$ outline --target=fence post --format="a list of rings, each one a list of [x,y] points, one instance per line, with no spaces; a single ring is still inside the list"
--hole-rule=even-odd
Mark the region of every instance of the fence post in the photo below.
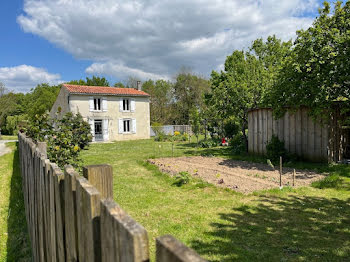
[[[186,246],[171,235],[164,235],[156,239],[156,262],[165,262],[163,261],[172,262],[202,262],[207,261],[200,257],[195,251],[190,248]]]
[[[102,199],[107,198],[105,199],[109,198],[113,199],[113,171],[112,166],[108,165],[89,165],[91,166],[87,166],[83,167],[83,175],[89,182],[92,186],[96,187],[96,189],[100,192],[101,196]]]

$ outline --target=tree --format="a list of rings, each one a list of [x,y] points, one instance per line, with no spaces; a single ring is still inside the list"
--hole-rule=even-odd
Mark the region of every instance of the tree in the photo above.
[[[25,94],[18,93],[20,94],[16,94],[11,92],[4,95],[0,96],[0,124],[1,132],[4,134],[8,134],[12,135],[13,131],[9,124],[8,126],[7,124],[7,118],[10,116],[20,115],[24,113],[26,110],[24,95]]]
[[[312,26],[306,30],[301,30],[297,32],[297,38],[295,41],[292,54],[283,68],[276,86],[270,96],[270,100],[275,109],[276,115],[281,115],[285,112],[287,107],[295,109],[303,105],[310,107],[310,114],[315,117],[327,117],[331,114],[324,114],[325,110],[329,111],[332,107],[335,101],[343,101],[342,106],[344,111],[350,111],[350,76],[349,72],[350,64],[350,1],[347,1],[344,5],[339,1],[335,3],[333,14],[330,13],[331,8],[329,3],[325,2],[323,8],[319,10],[320,16],[316,18]]]
[[[4,84],[1,82],[0,83],[0,97],[6,94],[7,92],[8,94],[8,91]]]
[[[121,82],[116,82],[114,85],[114,87],[123,88],[125,88],[125,85]]]
[[[174,104],[173,111],[173,121],[177,124],[188,124],[190,111],[194,107],[199,108],[200,111],[204,104],[204,94],[210,91],[209,81],[205,79],[190,72],[183,72],[185,71],[179,73],[176,77],[176,81],[173,87]]]
[[[155,82],[152,80],[148,80],[143,83],[142,87],[143,91],[147,92],[150,96],[150,107],[151,123],[158,123],[167,124],[170,119],[170,113],[171,91],[172,85],[170,82],[163,80],[158,80]]]
[[[126,87],[128,88],[132,88],[137,89],[137,83],[142,80],[138,79],[140,78],[129,76],[126,82]]]
[[[216,111],[214,115],[220,122],[221,131],[225,129],[225,123],[229,119],[234,123],[238,120],[246,146],[248,142],[246,132],[248,121],[248,111],[253,108],[263,105],[268,102],[267,96],[276,81],[279,72],[289,55],[291,43],[289,42],[284,43],[273,36],[268,38],[265,43],[260,39],[255,40],[250,49],[246,52],[237,50],[227,57],[225,63],[225,69],[219,73],[214,71],[212,72],[210,81],[211,85],[211,91],[206,100],[209,110]],[[231,119],[233,115],[235,119]]]
[[[190,125],[191,123],[192,130],[195,135],[197,139],[197,144],[199,140],[200,128],[201,119],[200,117],[200,113],[198,109],[194,107],[190,111]]]
[[[102,77],[92,76],[92,78],[86,77],[86,80],[81,80],[83,79],[77,80],[72,80],[66,83],[69,84],[79,85],[94,86],[109,86],[109,84],[108,80],[104,77]]]
[[[57,97],[61,87],[60,85],[56,86],[51,86],[48,84],[40,84],[34,89],[32,89],[30,93],[26,94],[25,100],[27,110],[26,110],[29,117],[32,118],[36,115],[41,115],[48,111],[50,111]]]

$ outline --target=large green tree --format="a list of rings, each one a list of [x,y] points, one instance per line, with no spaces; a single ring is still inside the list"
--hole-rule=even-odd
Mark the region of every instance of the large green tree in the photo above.
[[[315,20],[312,26],[306,30],[301,30],[297,32],[297,38],[294,45],[292,54],[282,70],[277,83],[271,93],[270,100],[275,109],[277,114],[282,115],[287,108],[297,108],[303,105],[307,106],[311,109],[311,113],[314,117],[325,116],[330,116],[323,111],[331,109],[335,101],[343,101],[342,106],[349,111],[350,105],[350,72],[349,74],[350,62],[350,0],[343,4],[339,1],[335,3],[333,12],[329,3],[325,2],[323,7],[320,11],[320,15]]]
[[[221,126],[224,130],[225,121],[229,119],[234,122],[238,121],[246,144],[247,142],[246,130],[248,123],[248,110],[268,103],[267,95],[271,90],[277,79],[279,70],[281,69],[290,52],[291,42],[283,42],[274,36],[268,38],[265,43],[261,38],[254,41],[247,52],[236,50],[231,55],[226,58],[224,70],[219,73],[215,71],[212,72],[210,81],[211,85],[211,91],[206,100],[208,108],[211,112],[215,112],[216,119],[221,120]],[[233,115],[236,119],[231,119]]]
[[[171,92],[172,84],[168,81],[162,80],[158,80],[154,82],[153,80],[149,80],[144,82],[142,86],[142,90],[150,94],[150,107],[151,123],[155,123],[168,124],[170,117],[171,111],[170,113]]]
[[[196,108],[200,110],[203,108],[204,102],[204,96],[210,89],[209,81],[205,79],[190,72],[183,71],[179,73],[176,77],[176,81],[173,87],[173,98],[174,100],[172,112],[173,112],[172,118],[174,123],[179,124],[188,124],[190,112],[192,108]]]
[[[108,81],[105,77],[92,76],[92,78],[86,77],[86,80],[81,79],[79,80],[72,80],[66,83],[71,84],[79,85],[94,86],[108,86],[110,85]]]
[[[48,85],[50,84],[43,83],[45,84],[40,84],[35,88],[31,90],[32,91],[27,94],[26,93],[25,101],[26,113],[28,114],[30,118],[33,118],[36,114],[41,115],[45,113],[46,111],[50,111],[57,97],[60,90],[61,85],[53,86]]]

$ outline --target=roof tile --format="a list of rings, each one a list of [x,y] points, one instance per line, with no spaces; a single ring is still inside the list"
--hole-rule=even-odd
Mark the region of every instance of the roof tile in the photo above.
[[[117,95],[138,96],[150,96],[149,94],[143,91],[137,90],[133,88],[123,88],[113,87],[93,86],[74,85],[68,84],[63,84],[63,86],[67,88],[67,89],[70,93],[79,94],[96,94],[113,95]]]

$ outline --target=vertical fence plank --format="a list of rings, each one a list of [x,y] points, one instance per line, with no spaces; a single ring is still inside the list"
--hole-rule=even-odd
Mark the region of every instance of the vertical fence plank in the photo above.
[[[65,233],[65,239],[66,257],[67,261],[77,261],[78,257],[77,244],[78,246],[77,239],[77,229],[76,206],[76,181],[78,174],[74,172],[74,168],[70,166],[66,166],[65,169],[64,197],[65,201],[64,202],[64,207],[65,213],[64,211]]]
[[[101,222],[102,220],[101,227],[102,230],[109,226],[112,226],[114,232],[113,236],[101,235],[101,242],[110,246],[112,245],[112,249],[115,253],[112,255],[117,257],[112,261],[126,262],[136,262],[149,261],[149,251],[147,231],[122,210],[117,204],[112,202],[109,200],[103,200],[102,203]],[[102,245],[102,261],[111,261],[111,254],[108,254],[107,246]]]
[[[113,198],[113,173],[112,166],[108,165],[91,165],[89,166],[85,166],[83,169],[83,175],[89,182],[92,185],[101,193],[101,197],[104,198]]]
[[[100,232],[100,202],[101,196],[98,190],[91,185],[84,177],[79,177],[76,182],[77,204],[77,216],[79,220],[78,227],[78,239],[79,261],[87,261],[85,262],[94,261],[98,261],[101,253]]]
[[[52,188],[50,194],[50,198],[51,204],[54,208],[54,212],[51,219],[52,226],[54,227],[53,231],[52,242],[54,246],[56,255],[57,261],[61,262],[66,261],[65,256],[66,258],[65,249],[65,237],[64,218],[65,220],[64,213],[64,175],[57,165],[52,164],[52,173],[51,177],[52,183],[50,180],[50,188]]]
[[[156,239],[156,262],[165,262],[163,261],[172,262],[202,262],[207,261],[202,258],[193,250],[189,248],[179,241],[170,235],[165,235]]]

